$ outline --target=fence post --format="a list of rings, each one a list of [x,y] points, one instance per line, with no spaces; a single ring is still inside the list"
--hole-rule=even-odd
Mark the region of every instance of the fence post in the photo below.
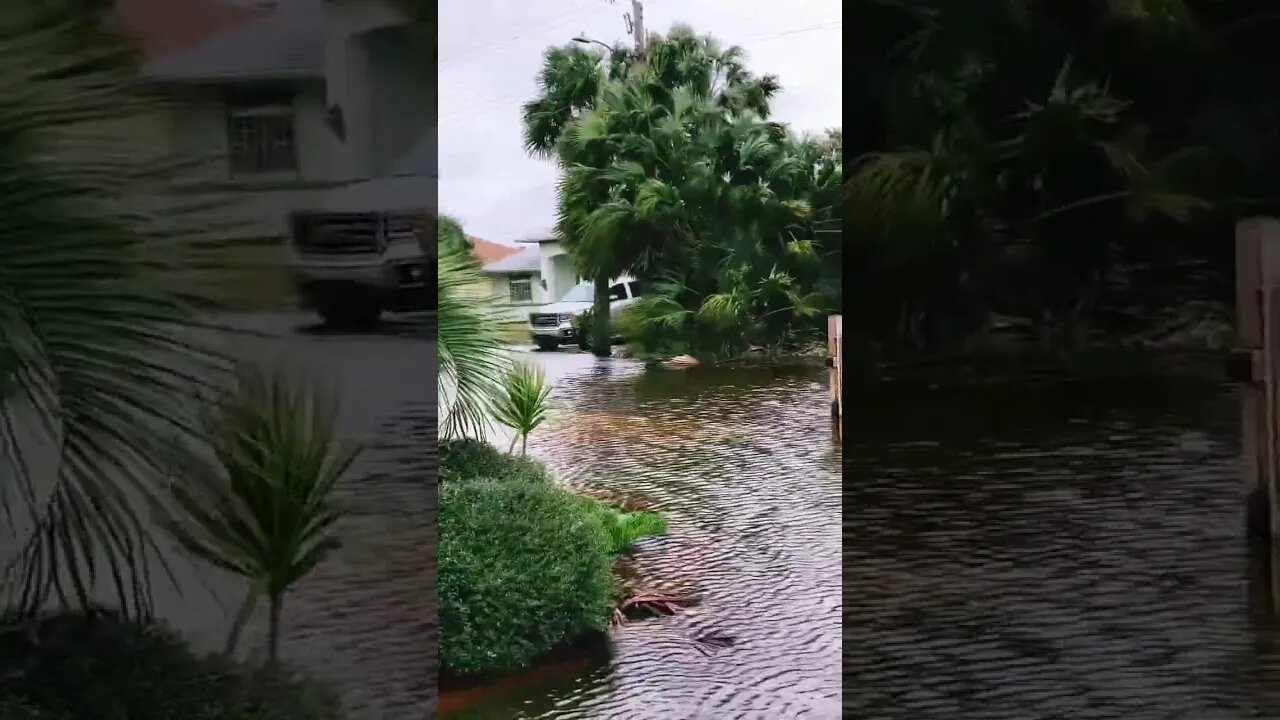
[[[828,356],[830,365],[829,378],[829,386],[831,390],[831,396],[830,400],[832,416],[839,422],[839,426],[842,432],[842,358],[841,354],[842,338],[842,316],[838,315],[828,316]]]
[[[1245,479],[1247,528],[1254,539],[1280,538],[1280,435],[1280,220],[1273,218],[1249,218],[1238,223],[1236,230],[1236,298],[1242,429],[1242,471]]]

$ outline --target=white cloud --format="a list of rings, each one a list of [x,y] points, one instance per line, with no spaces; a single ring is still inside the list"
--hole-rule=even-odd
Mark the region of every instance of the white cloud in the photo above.
[[[560,45],[581,34],[612,44],[629,40],[622,16],[631,6],[627,0],[461,0],[439,4],[440,210],[461,220],[469,233],[497,241],[513,241],[554,225],[556,169],[551,161],[528,157],[522,146],[520,105],[534,96],[542,52],[549,46]],[[646,29],[664,33],[675,23],[685,23],[728,44],[743,46],[752,72],[778,75],[783,89],[774,104],[774,117],[800,131],[817,131],[841,124],[841,3],[836,0],[648,0],[643,3]]]

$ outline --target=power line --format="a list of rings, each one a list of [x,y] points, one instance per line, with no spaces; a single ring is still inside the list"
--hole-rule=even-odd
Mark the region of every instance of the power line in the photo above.
[[[519,105],[533,97],[526,91],[514,91],[512,92],[502,92],[485,96],[474,96],[461,107],[440,115],[440,119],[449,119],[484,112],[510,104]],[[841,20],[789,30],[765,33],[746,37],[739,44],[747,43],[758,44],[803,33],[841,29]]]
[[[479,93],[469,94],[461,111],[455,110],[449,116],[457,115],[475,108],[482,107],[490,103],[508,101],[511,97],[511,93],[500,92]],[[576,22],[586,16],[579,16],[575,18],[567,17],[585,8],[579,7],[541,24],[540,29],[550,32],[558,32],[559,28],[569,27],[570,22]],[[494,43],[484,46],[465,54],[468,58],[480,51],[503,45],[508,45],[521,37],[529,37],[529,33],[538,28],[529,28],[518,35],[499,43]],[[463,64],[461,58],[453,63],[455,69]],[[442,75],[451,68],[446,68],[437,72]],[[508,48],[503,54],[510,52],[516,48]],[[606,5],[596,9],[609,9]],[[562,19],[560,23],[556,24],[555,19]],[[588,10],[588,15],[596,10]]]
[[[842,29],[842,21],[835,21],[786,31],[765,33],[754,36],[748,36],[736,44],[740,45],[746,42],[761,42],[803,33],[825,30],[838,29]]]
[[[608,7],[600,6],[588,9],[590,5],[595,5],[595,0],[590,0],[589,2],[577,5],[540,23],[523,28],[518,33],[507,39],[480,45],[454,58],[448,63],[437,67],[437,74],[441,74],[457,67],[465,60],[484,51],[510,44],[534,32],[547,29],[558,24],[567,25],[565,21],[584,10],[588,10],[588,14],[592,14]]]

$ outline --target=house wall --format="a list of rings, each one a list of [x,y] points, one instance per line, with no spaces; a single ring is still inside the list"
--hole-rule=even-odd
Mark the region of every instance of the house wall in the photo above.
[[[427,130],[435,125],[436,98],[433,92],[434,79],[429,76],[434,70],[429,47],[411,37],[404,27],[376,29],[363,37],[369,68],[368,83],[370,95],[370,170],[375,176],[387,174],[395,162],[414,146]]]
[[[366,179],[377,175],[391,160],[397,145],[402,154],[420,134],[420,130],[406,142],[401,139],[410,134],[408,128],[429,128],[434,114],[434,98],[431,83],[422,79],[412,82],[416,68],[425,73],[432,63],[410,59],[406,68],[397,63],[420,53],[405,38],[379,43],[398,36],[385,30],[405,27],[404,16],[385,0],[325,0],[327,104],[343,107],[347,137],[335,156],[335,176],[349,180]],[[391,112],[392,99],[409,109],[398,115]],[[427,111],[431,113],[424,121],[422,114]]]
[[[509,273],[489,273],[490,283],[488,289],[489,295],[495,299],[495,306],[502,317],[521,322],[527,321],[528,314],[533,311],[540,305],[551,301],[547,299],[547,295],[540,285],[540,275],[536,273],[519,273],[519,275],[530,275],[533,299],[530,303],[514,303],[510,302],[509,281],[513,274]]]
[[[538,244],[540,256],[540,277],[545,278],[547,286],[545,296],[549,298],[546,302],[554,302],[560,300],[571,288],[580,283],[577,271],[572,265],[563,247],[557,242],[543,242]]]
[[[211,202],[217,206],[209,210],[211,222],[220,225],[220,234],[231,238],[276,236],[286,232],[289,211],[315,202],[320,194],[334,187],[334,158],[338,142],[326,125],[323,83],[298,83],[294,97],[295,138],[299,166],[297,172],[233,175],[228,162],[227,109],[224,90],[210,86],[192,86],[173,91],[174,102],[171,117],[171,132],[176,156],[191,165],[185,166],[174,186],[175,191],[189,201]]]

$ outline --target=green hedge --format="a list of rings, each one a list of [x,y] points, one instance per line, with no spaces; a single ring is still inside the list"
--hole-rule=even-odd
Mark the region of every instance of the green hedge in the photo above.
[[[439,479],[442,484],[463,480],[481,478],[541,483],[547,482],[550,476],[544,466],[534,460],[511,455],[500,450],[487,443],[471,440],[455,440],[438,443]]]
[[[439,503],[439,581],[440,663],[449,672],[466,675],[523,668],[559,644],[607,627],[615,597],[610,537],[598,512],[593,512],[589,501],[552,483],[532,483],[517,479],[479,480],[442,484]]]
[[[195,655],[175,634],[155,625],[134,623],[104,612],[92,615],[70,613],[45,617],[31,634],[8,617],[0,618],[0,699],[0,717],[59,720],[337,720],[343,717],[334,694],[283,674],[242,666],[217,657]]]

